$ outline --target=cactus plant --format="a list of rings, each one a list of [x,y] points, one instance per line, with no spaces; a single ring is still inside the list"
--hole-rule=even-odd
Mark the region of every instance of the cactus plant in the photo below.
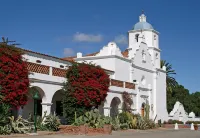
[[[12,130],[11,131],[11,126],[7,124],[8,125],[2,126],[0,126],[0,134],[2,135],[6,135],[11,134]]]
[[[78,126],[86,124],[90,127],[97,128],[103,128],[104,124],[110,124],[112,123],[112,119],[109,117],[105,117],[101,115],[100,114],[98,110],[93,110],[89,112],[87,112],[83,115],[77,118],[75,122],[74,121],[73,125]]]
[[[134,117],[131,122],[133,130],[134,129],[138,128],[137,127],[137,119],[138,118]]]
[[[26,133],[30,131],[30,126],[29,128],[30,123],[26,120],[21,117],[23,116],[19,116],[15,121],[14,116],[12,116],[10,117],[9,118],[12,132],[17,133]]]
[[[149,120],[149,115],[150,109],[150,105],[146,104],[145,105],[145,119]]]

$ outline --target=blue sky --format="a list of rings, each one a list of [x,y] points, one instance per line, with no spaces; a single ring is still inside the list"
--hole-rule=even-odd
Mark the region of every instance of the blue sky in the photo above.
[[[22,44],[20,47],[31,50],[56,56],[61,57],[68,55],[73,55],[77,52],[82,52],[85,54],[98,51],[101,47],[105,45],[110,41],[116,40],[121,49],[123,50],[127,47],[126,40],[127,31],[131,29],[134,24],[138,22],[138,17],[141,13],[141,10],[144,10],[147,17],[147,21],[152,24],[155,29],[160,32],[160,48],[162,51],[161,58],[166,60],[172,64],[177,73],[176,78],[178,82],[190,90],[190,92],[200,91],[200,74],[199,55],[200,47],[199,43],[200,35],[200,7],[199,9],[200,2],[197,0],[120,0],[48,0],[31,0],[5,0],[1,2],[0,14],[1,12],[0,25],[0,36],[8,37],[11,40],[16,40],[17,42]]]

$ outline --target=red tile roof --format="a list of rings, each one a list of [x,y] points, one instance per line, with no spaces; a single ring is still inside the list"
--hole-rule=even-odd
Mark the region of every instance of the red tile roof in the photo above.
[[[25,52],[26,54],[26,52],[31,53],[32,53],[44,56],[50,57],[56,59],[62,60],[65,61],[72,62],[72,61],[65,59],[60,58],[53,56],[41,53],[32,51],[30,50],[19,48],[17,48]]]

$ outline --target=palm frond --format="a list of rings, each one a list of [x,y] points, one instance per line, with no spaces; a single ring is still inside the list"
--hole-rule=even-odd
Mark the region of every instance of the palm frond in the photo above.
[[[173,70],[172,65],[165,60],[161,60],[161,64],[160,62],[161,68],[164,66],[166,67],[166,82],[167,88],[166,88],[168,93],[169,91],[170,93],[174,91],[173,90],[178,84],[178,83],[174,77],[172,76],[175,75],[176,75],[176,73],[174,69]]]

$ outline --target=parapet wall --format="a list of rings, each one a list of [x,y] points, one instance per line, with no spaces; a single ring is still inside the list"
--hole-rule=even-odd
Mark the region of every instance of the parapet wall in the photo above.
[[[195,113],[194,112],[190,112],[189,115],[185,110],[183,104],[178,101],[177,101],[174,106],[173,110],[169,113],[168,119],[177,120],[181,121],[185,123],[188,121],[200,121],[200,118],[195,116]]]

